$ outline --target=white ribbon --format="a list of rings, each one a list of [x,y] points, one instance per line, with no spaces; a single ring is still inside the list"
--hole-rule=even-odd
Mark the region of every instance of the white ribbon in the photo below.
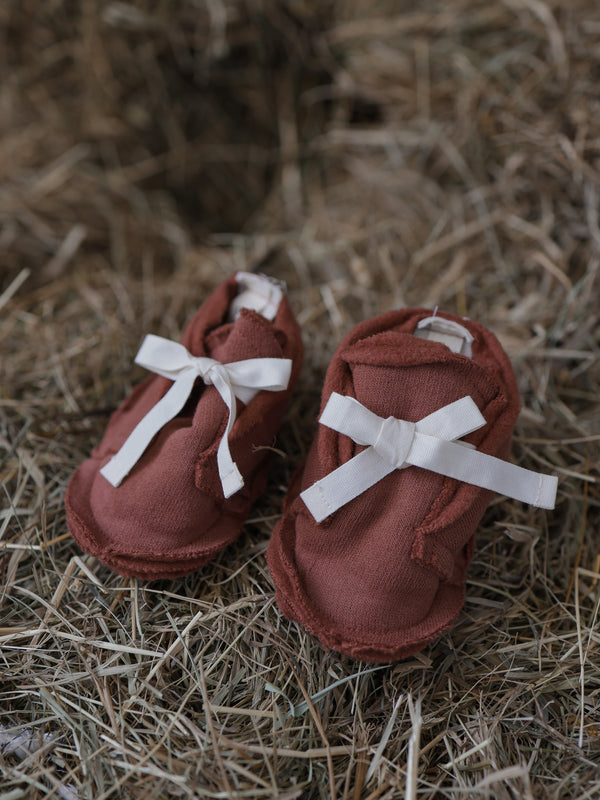
[[[227,425],[217,451],[217,462],[224,495],[226,499],[243,487],[244,481],[230,453],[228,438],[236,418],[236,397],[247,405],[260,390],[281,391],[288,387],[292,363],[290,359],[276,358],[256,358],[223,364],[211,358],[192,356],[183,345],[154,335],[147,335],[135,359],[136,363],[174,382],[170,389],[136,426],[120,449],[99,472],[115,487],[119,486],[145,451],[153,438],[161,428],[181,411],[190,395],[198,376],[208,385],[212,384],[221,396],[229,411]]]
[[[486,425],[486,421],[470,396],[466,396],[413,423],[391,417],[384,419],[370,411],[354,398],[332,393],[320,419],[320,423],[350,437],[357,443],[367,448],[301,493],[302,499],[317,522],[322,521],[396,469],[416,466],[520,500],[534,506],[550,509],[554,508],[557,488],[557,477],[539,474],[478,451],[470,443],[454,441]]]

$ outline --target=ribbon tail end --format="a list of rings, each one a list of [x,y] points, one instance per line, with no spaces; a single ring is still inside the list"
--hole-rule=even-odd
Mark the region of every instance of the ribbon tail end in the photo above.
[[[533,505],[540,508],[551,510],[555,508],[558,484],[558,480],[557,476],[539,475],[540,480],[538,494]]]
[[[236,464],[233,464],[231,469],[226,475],[222,477],[222,488],[225,499],[227,499],[239,491],[244,485],[244,481],[238,469]]]
[[[316,483],[299,494],[301,498],[316,522],[319,524],[333,513],[334,511],[325,500],[322,489],[318,483]]]
[[[113,458],[109,461],[108,461],[100,471],[100,474],[115,488],[119,487],[126,476],[127,476],[128,472],[124,472],[121,465]]]

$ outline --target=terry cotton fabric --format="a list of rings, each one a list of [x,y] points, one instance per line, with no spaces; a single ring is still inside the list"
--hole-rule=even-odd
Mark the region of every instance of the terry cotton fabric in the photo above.
[[[117,453],[133,429],[169,390],[173,382],[154,373],[139,385],[112,416],[102,441],[72,476],[66,492],[67,523],[74,538],[83,549],[123,575],[149,579],[180,576],[198,569],[237,537],[254,502],[266,485],[271,447],[302,364],[301,334],[284,293],[271,321],[253,308],[239,306],[246,296],[255,297],[238,281],[239,273],[220,285],[195,314],[182,336],[182,343],[193,356],[207,356],[225,364],[251,358],[283,358],[292,360],[291,376],[286,391],[261,391],[246,405],[237,400],[237,417],[228,440],[231,453],[243,477],[245,486],[225,500],[217,466],[217,451],[227,423],[228,409],[215,387],[196,380],[192,393],[181,412],[160,430],[122,483],[115,488],[99,471]]]
[[[268,549],[268,563],[275,586],[277,603],[286,616],[301,623],[327,647],[369,662],[388,662],[418,651],[452,625],[462,607],[465,594],[466,570],[473,554],[474,533],[493,493],[413,466],[395,470],[318,524],[309,512],[299,494],[364,449],[350,439],[321,424],[304,466],[293,477],[284,505],[283,516],[274,531]],[[353,397],[377,415],[415,422],[446,405],[470,394],[485,418],[486,425],[463,439],[483,452],[506,460],[520,404],[514,372],[496,337],[482,325],[441,312],[436,319],[449,320],[469,332],[463,348],[447,346],[458,342],[455,334],[426,337],[418,325],[433,313],[424,309],[393,311],[358,325],[341,343],[327,371],[322,397],[321,414],[332,392]]]

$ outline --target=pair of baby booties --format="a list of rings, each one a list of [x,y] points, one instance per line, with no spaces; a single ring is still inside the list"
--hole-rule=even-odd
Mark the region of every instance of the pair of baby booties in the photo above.
[[[448,314],[414,309],[389,312],[357,325],[340,343],[325,376],[319,428],[305,463],[293,476],[266,554],[280,608],[286,617],[302,624],[327,647],[369,662],[388,662],[415,653],[452,625],[463,606],[467,567],[473,555],[475,531],[495,489],[539,507],[554,508],[557,478],[539,475],[508,463],[511,435],[519,410],[519,394],[513,370],[496,337],[480,324]],[[152,371],[112,416],[103,439],[72,477],[66,493],[67,525],[78,544],[120,574],[147,579],[175,577],[197,570],[237,537],[255,500],[264,491],[271,448],[300,371],[303,351],[300,331],[281,285],[263,276],[239,272],[220,285],[192,318],[179,344],[149,335],[135,360]]]

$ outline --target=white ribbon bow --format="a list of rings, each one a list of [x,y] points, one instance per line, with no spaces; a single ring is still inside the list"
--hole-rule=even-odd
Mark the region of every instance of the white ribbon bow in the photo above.
[[[301,493],[301,497],[318,524],[396,469],[414,466],[506,495],[538,507],[554,509],[558,478],[539,474],[478,451],[470,443],[454,441],[486,425],[485,419],[470,395],[445,406],[415,423],[391,417],[384,419],[370,411],[354,398],[332,393],[320,419],[320,423],[350,437],[357,443],[367,448]]]
[[[256,358],[223,364],[211,358],[192,356],[183,345],[154,335],[147,335],[135,359],[136,363],[174,382],[170,389],[136,426],[120,449],[99,472],[115,487],[119,486],[142,455],[158,431],[181,411],[190,395],[196,379],[200,377],[207,385],[212,384],[219,393],[229,410],[228,422],[217,451],[217,464],[225,498],[229,497],[243,487],[244,481],[230,453],[228,438],[236,418],[236,397],[247,405],[260,390],[281,391],[288,387],[292,363],[290,359],[276,358]]]

